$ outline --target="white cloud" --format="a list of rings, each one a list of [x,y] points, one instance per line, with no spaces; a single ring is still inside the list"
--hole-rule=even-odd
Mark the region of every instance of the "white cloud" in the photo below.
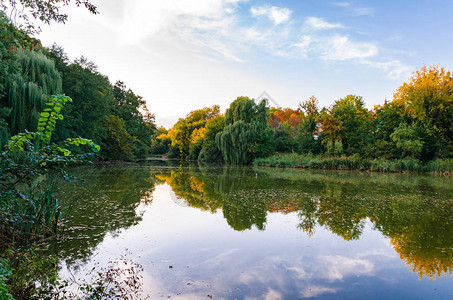
[[[387,73],[386,77],[390,79],[397,80],[401,78],[405,78],[409,76],[414,68],[405,64],[404,64],[398,60],[394,60],[385,62],[372,61],[368,60],[363,60],[362,63],[378,69],[380,69]]]
[[[259,22],[249,27],[241,25],[240,15],[235,13],[239,7],[238,3],[245,0],[195,0],[188,2],[181,0],[132,0],[123,3],[125,12],[116,29],[120,38],[124,45],[133,45],[141,47],[156,56],[167,56],[168,49],[188,53],[210,60],[223,59],[234,62],[244,62],[254,47],[275,56],[297,59],[303,59],[310,56],[332,61],[343,61],[352,60],[387,72],[389,78],[395,78],[403,74],[407,67],[395,61],[388,61],[376,62],[369,60],[379,55],[379,48],[378,43],[355,41],[344,35],[325,36],[320,33],[325,30],[346,29],[342,23],[330,23],[321,18],[309,17],[305,19],[305,29],[312,30],[311,34],[304,34],[296,39],[297,33],[297,27],[289,21],[292,13],[290,9],[284,7],[270,6],[254,6],[250,8],[250,13],[256,17],[267,17],[275,26],[264,26]],[[353,9],[351,2],[338,2],[333,5]],[[364,14],[371,11],[363,10],[356,12]]]
[[[311,50],[312,46],[316,41],[315,38],[309,35],[303,35],[297,43],[293,44],[293,47],[297,48],[297,53],[298,51],[299,56],[304,58],[308,56],[309,51]]]
[[[339,23],[329,23],[320,18],[312,17],[310,17],[306,19],[305,24],[310,28],[316,30],[322,30],[339,28],[343,28],[343,25]]]
[[[234,13],[240,0],[194,0],[190,1],[180,0],[158,0],[154,1],[142,0],[124,1],[122,22],[118,23],[117,30],[119,38],[123,45],[130,45],[146,47],[150,53],[159,52],[165,55],[168,49],[192,52],[198,55],[210,57],[219,57],[238,62],[244,61],[236,53],[241,49],[241,45],[237,43],[235,49],[229,46],[242,37],[236,31],[231,29],[236,27],[237,18]]]
[[[333,5],[341,7],[350,7],[352,4],[352,2],[334,2]]]
[[[323,278],[325,278],[332,281],[341,280],[353,274],[357,275],[362,274],[369,274],[374,271],[374,266],[369,260],[351,258],[337,255],[332,256],[320,256],[319,261],[324,265],[324,269]]]
[[[326,39],[322,46],[323,50],[322,58],[329,60],[337,60],[342,61],[354,59],[369,58],[377,55],[379,51],[377,46],[373,43],[365,42],[359,42],[351,41],[348,36],[335,35]]]
[[[330,293],[335,293],[339,290],[338,289],[325,287],[317,285],[312,285],[314,286],[310,286],[302,291],[301,292],[300,294],[302,298],[313,298],[323,294]]]
[[[336,6],[346,9],[349,13],[350,15],[357,16],[363,16],[374,15],[374,9],[371,7],[359,7],[355,6],[353,2],[334,2],[333,5]]]
[[[269,18],[270,20],[274,22],[274,25],[278,25],[280,24],[288,21],[292,12],[290,9],[286,8],[282,8],[274,6],[271,7],[267,6],[261,6],[259,7],[252,7],[250,10],[252,16],[265,16]]]
[[[374,9],[370,7],[357,7],[352,9],[352,14],[356,16],[361,16],[374,15]]]

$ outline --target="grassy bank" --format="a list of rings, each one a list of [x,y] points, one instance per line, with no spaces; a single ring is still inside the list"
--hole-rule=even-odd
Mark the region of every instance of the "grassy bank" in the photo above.
[[[293,153],[279,154],[264,158],[255,159],[253,163],[256,166],[285,167],[292,168],[324,169],[339,170],[356,170],[380,172],[428,172],[453,174],[453,159],[442,160],[438,159],[425,163],[413,158],[408,158],[396,160],[380,159],[366,159],[355,156],[343,156],[339,157],[321,156],[306,156]]]

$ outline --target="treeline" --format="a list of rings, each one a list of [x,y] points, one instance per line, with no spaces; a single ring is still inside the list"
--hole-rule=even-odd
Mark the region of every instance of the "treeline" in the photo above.
[[[55,44],[48,49],[41,46],[40,41],[29,38],[26,34],[14,28],[5,17],[0,16],[0,90],[0,148],[4,146],[11,136],[21,132],[36,130],[39,116],[50,96],[54,94],[64,94],[72,98],[73,102],[68,103],[61,113],[63,117],[54,131],[52,137],[53,142],[62,141],[69,137],[80,136],[90,139],[102,147],[97,159],[131,159],[147,157],[151,151],[151,137],[157,133],[154,117],[147,109],[145,100],[126,87],[120,80],[113,85],[106,76],[99,73],[95,64],[83,57],[70,61],[62,48]]]
[[[157,153],[179,158],[203,161],[221,161],[234,164],[248,164],[256,158],[265,157],[275,153],[294,153],[311,156],[332,157],[350,157],[368,159],[399,159],[410,158],[418,161],[425,162],[435,159],[453,158],[453,76],[451,72],[437,66],[429,67],[424,66],[413,74],[411,78],[397,89],[392,100],[376,106],[372,109],[367,109],[361,96],[349,95],[335,101],[331,106],[321,108],[317,100],[314,96],[298,105],[297,109],[287,108],[269,108],[265,100],[258,103],[247,97],[239,97],[231,103],[225,114],[220,114],[218,105],[193,111],[184,118],[179,120],[168,132],[161,132],[153,142]]]
[[[148,111],[145,100],[126,87],[121,80],[112,85],[107,77],[99,73],[95,65],[83,57],[70,61],[62,48],[56,45],[48,49],[42,47],[39,41],[14,28],[5,17],[0,17],[0,147],[4,146],[10,137],[20,132],[34,131],[41,111],[50,95],[63,93],[72,98],[73,102],[68,103],[62,113],[63,118],[53,133],[52,142],[58,142],[68,137],[81,136],[89,139],[102,147],[97,159],[115,159],[126,160],[146,157],[152,154],[208,162],[224,162],[230,164],[248,164],[257,158],[267,157],[276,153],[293,153],[326,157],[359,157],[365,159],[403,159],[408,157],[424,162],[436,159],[452,158],[453,152],[453,77],[451,72],[439,67],[423,67],[415,72],[409,80],[397,89],[392,100],[371,109],[366,108],[361,96],[349,95],[337,100],[330,107],[320,107],[318,101],[314,96],[302,102],[295,108],[270,108],[264,100],[258,103],[247,97],[237,97],[223,115],[217,105],[192,111],[168,130],[156,127],[153,114]]]

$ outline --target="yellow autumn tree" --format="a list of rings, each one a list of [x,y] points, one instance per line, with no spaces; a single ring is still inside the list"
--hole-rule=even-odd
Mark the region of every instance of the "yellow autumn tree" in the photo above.
[[[453,150],[453,73],[437,66],[428,67],[424,66],[414,72],[408,81],[399,87],[394,95],[393,103],[402,106],[405,114],[411,118],[416,126],[422,127],[426,133],[436,145],[436,155],[445,156]]]

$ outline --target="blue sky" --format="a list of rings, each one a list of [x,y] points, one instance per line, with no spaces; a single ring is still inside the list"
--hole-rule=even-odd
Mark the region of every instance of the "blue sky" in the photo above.
[[[265,90],[280,106],[296,108],[299,102],[315,95],[323,106],[330,106],[335,100],[350,94],[362,95],[368,108],[391,99],[397,87],[407,80],[411,73],[424,64],[429,65],[438,64],[449,69],[453,69],[452,0],[345,1],[309,0],[287,1],[204,0],[94,0],[101,14],[93,16],[80,8],[68,7],[69,20],[67,24],[44,26],[40,37],[46,46],[55,42],[63,47],[72,59],[83,55],[97,64],[100,71],[113,81],[121,79],[138,94],[146,99],[150,110],[155,113],[158,125],[169,127],[180,117],[195,109],[220,104],[223,110],[238,96],[258,97]]]

